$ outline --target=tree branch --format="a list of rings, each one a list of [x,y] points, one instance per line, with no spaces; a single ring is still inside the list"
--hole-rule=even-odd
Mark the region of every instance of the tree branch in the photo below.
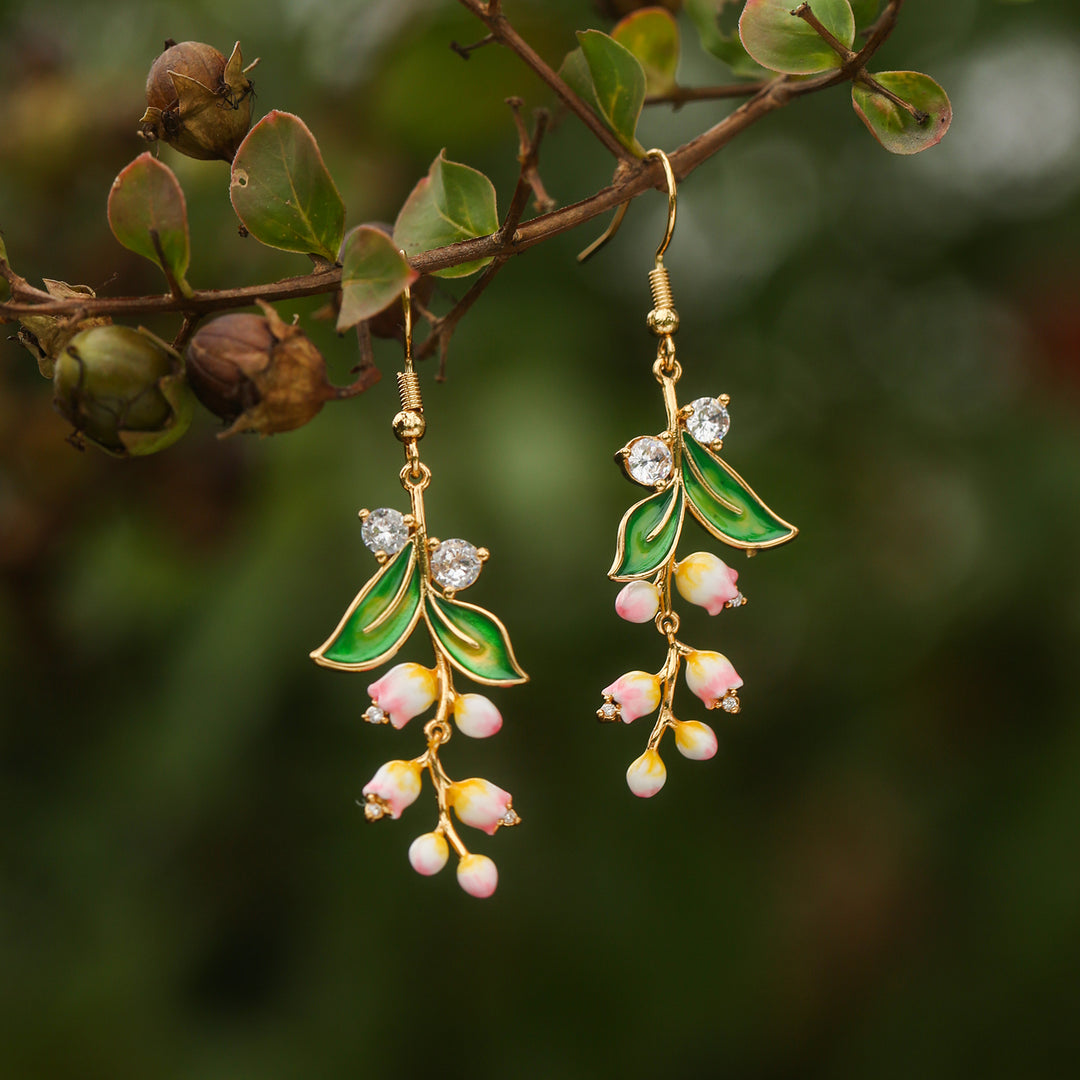
[[[749,97],[761,91],[767,84],[767,80],[737,83],[705,87],[674,87],[672,90],[646,97],[644,105],[672,104],[678,107],[688,102]]]

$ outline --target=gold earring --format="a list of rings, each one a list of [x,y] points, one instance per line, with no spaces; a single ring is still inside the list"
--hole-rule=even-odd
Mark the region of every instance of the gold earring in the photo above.
[[[392,658],[422,621],[434,651],[434,668],[415,663],[399,663],[367,688],[372,702],[362,716],[367,723],[400,728],[435,705],[435,714],[423,727],[427,748],[415,759],[387,761],[363,788],[365,820],[397,819],[419,796],[426,773],[436,795],[437,819],[434,828],[411,842],[409,860],[421,875],[436,874],[447,863],[450,847],[458,857],[457,879],[464,891],[481,898],[493,894],[498,878],[495,863],[486,855],[469,853],[450,816],[451,808],[459,821],[490,834],[520,822],[508,792],[481,778],[452,781],[440,761],[440,750],[456,729],[465,736],[480,738],[496,734],[503,722],[497,706],[481,693],[457,693],[453,680],[455,671],[484,686],[511,686],[529,679],[516,660],[506,629],[494,614],[456,598],[456,593],[474,583],[489,553],[459,538],[442,541],[428,534],[423,497],[432,472],[420,459],[418,444],[426,429],[420,385],[413,366],[411,297],[407,286],[403,296],[405,331],[405,370],[397,375],[401,408],[393,420],[393,431],[405,449],[406,463],[399,476],[412,504],[408,515],[390,508],[360,511],[362,539],[381,566],[360,591],[329,638],[310,655],[320,665],[344,671],[369,671]]]
[[[670,161],[662,150],[652,149],[645,156],[660,161],[668,187],[668,224],[649,276],[653,305],[646,322],[659,341],[653,372],[662,389],[667,418],[664,432],[632,438],[615,456],[629,478],[652,492],[625,512],[618,529],[616,557],[607,575],[614,581],[627,582],[616,598],[616,613],[634,623],[653,622],[667,643],[666,660],[657,672],[629,671],[603,690],[603,703],[597,712],[600,721],[627,723],[660,709],[644,753],[628,767],[627,781],[632,793],[645,798],[656,794],[666,782],[666,770],[658,750],[666,730],[673,730],[677,748],[685,757],[701,760],[714,756],[718,743],[713,729],[698,721],[676,719],[672,702],[681,668],[689,688],[710,709],[739,713],[742,681],[729,660],[719,652],[695,649],[677,638],[680,622],[672,602],[672,585],[685,600],[703,606],[711,615],[746,603],[736,584],[738,574],[710,552],[695,552],[678,561],[676,553],[687,509],[709,535],[749,555],[794,539],[798,530],[771,511],[739,475],[718,456],[730,425],[729,396],[702,397],[680,407],[675,391],[683,370],[676,358],[673,337],[680,323],[663,257],[675,229],[676,183]],[[601,239],[581,254],[585,258],[613,235],[621,219],[621,212]]]

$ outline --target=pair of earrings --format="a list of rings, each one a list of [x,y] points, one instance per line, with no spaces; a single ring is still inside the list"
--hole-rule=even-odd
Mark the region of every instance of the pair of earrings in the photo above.
[[[379,570],[362,588],[331,635],[311,656],[322,665],[346,671],[370,671],[392,658],[422,620],[434,653],[434,667],[400,662],[367,688],[372,700],[363,720],[398,728],[435,707],[434,716],[425,723],[426,750],[412,759],[387,761],[363,788],[365,819],[396,818],[419,797],[425,773],[435,791],[437,815],[434,829],[415,838],[408,851],[411,864],[422,875],[438,873],[455,851],[459,885],[472,896],[489,897],[497,887],[497,869],[490,857],[468,851],[452,819],[490,834],[521,823],[509,793],[484,778],[450,779],[439,753],[456,728],[467,737],[487,737],[499,731],[503,720],[495,704],[481,693],[456,691],[456,674],[484,686],[510,686],[526,682],[503,623],[493,614],[456,596],[476,580],[489,553],[458,537],[441,541],[428,533],[423,497],[432,477],[417,448],[427,426],[411,348],[411,301],[405,288],[405,370],[397,375],[401,406],[392,426],[406,453],[400,478],[412,504],[407,515],[390,508],[360,511],[362,540],[379,562]],[[615,455],[630,479],[651,492],[628,509],[619,524],[615,558],[607,576],[625,585],[616,599],[616,612],[629,622],[653,623],[666,642],[666,658],[657,672],[630,671],[605,688],[597,715],[602,722],[628,722],[658,712],[644,753],[628,767],[627,782],[634,794],[649,798],[662,788],[667,775],[658,748],[670,728],[679,751],[691,759],[707,759],[717,752],[716,734],[703,722],[678,720],[672,706],[679,674],[684,671],[688,688],[711,709],[738,713],[741,679],[722,653],[692,648],[678,638],[680,619],[673,607],[672,590],[713,614],[745,604],[733,571],[711,552],[696,552],[679,561],[676,552],[687,510],[711,536],[750,555],[794,538],[798,530],[774,514],[718,455],[730,424],[727,395],[704,397],[680,407],[676,391],[681,372],[673,340],[679,322],[663,257],[675,226],[676,186],[668,156],[654,148],[645,157],[661,162],[669,193],[667,229],[649,276],[653,305],[647,324],[659,340],[653,372],[662,390],[667,422],[662,433],[635,437]],[[604,236],[581,256],[587,257],[615,233],[625,206]]]

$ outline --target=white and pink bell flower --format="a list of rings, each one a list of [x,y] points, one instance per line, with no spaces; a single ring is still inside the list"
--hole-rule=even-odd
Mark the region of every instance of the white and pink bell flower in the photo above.
[[[383,764],[374,776],[362,789],[365,797],[373,797],[393,819],[397,819],[405,809],[415,801],[421,791],[421,765],[414,761],[394,760]]]
[[[441,871],[447,862],[449,853],[447,841],[441,832],[429,832],[416,838],[410,846],[408,854],[410,863],[417,872],[428,877]]]
[[[691,691],[710,708],[715,708],[733,691],[743,685],[743,681],[727,658],[718,652],[708,651],[692,651],[687,654],[685,671],[687,684]]]
[[[496,734],[502,726],[502,717],[496,706],[486,696],[476,693],[454,695],[453,712],[456,724],[461,733],[471,738],[485,738]]]
[[[478,854],[467,854],[460,859],[457,870],[457,878],[462,889],[472,896],[479,898],[487,898],[493,894],[498,884],[498,874],[495,862],[486,856]]]
[[[655,618],[660,606],[660,591],[652,582],[637,580],[627,584],[616,597],[615,606],[618,616],[631,623],[646,623]]]
[[[667,774],[666,768],[658,752],[650,748],[629,766],[626,776],[628,785],[633,794],[642,798],[649,798],[659,792],[666,782]]]
[[[386,714],[395,728],[400,729],[411,719],[427,710],[435,702],[438,692],[438,680],[435,671],[416,663],[399,663],[367,688],[375,706]]]
[[[677,564],[674,575],[676,587],[681,596],[691,603],[704,607],[710,615],[715,615],[729,603],[741,597],[737,586],[738,573],[713,554],[706,552],[696,552],[686,557]]]
[[[488,781],[480,778],[471,778],[466,780],[451,783],[446,790],[447,804],[451,805],[462,822],[492,835],[498,827],[518,824],[520,819],[512,807],[512,797],[509,793]]]
[[[660,703],[661,693],[660,681],[656,675],[642,671],[630,671],[602,690],[603,695],[610,696],[619,707],[619,716],[625,724],[654,711]]]
[[[677,749],[684,757],[694,760],[708,760],[716,754],[718,747],[716,733],[707,725],[697,721],[673,721]]]

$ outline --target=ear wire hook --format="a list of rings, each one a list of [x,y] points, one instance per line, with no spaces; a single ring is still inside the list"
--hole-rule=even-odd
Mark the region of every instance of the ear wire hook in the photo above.
[[[676,212],[676,183],[672,167],[665,152],[656,147],[647,151],[643,160],[657,159],[661,162],[668,188],[669,202],[669,210],[667,227],[664,239],[657,250],[656,260],[658,265],[662,264],[662,257],[673,235]],[[611,222],[604,233],[578,254],[577,261],[581,264],[598,251],[614,237],[622,223],[630,204],[630,200],[619,206]]]

